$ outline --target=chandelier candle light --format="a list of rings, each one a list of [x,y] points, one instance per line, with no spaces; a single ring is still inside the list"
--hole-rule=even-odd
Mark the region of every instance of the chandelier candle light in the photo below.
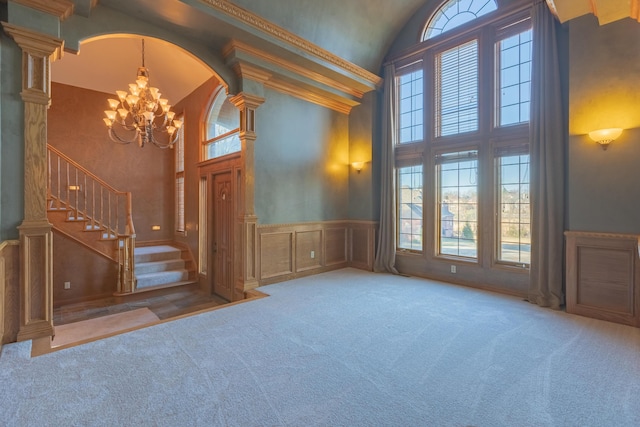
[[[145,66],[144,38],[142,44],[142,66],[138,68],[136,82],[129,85],[129,94],[125,91],[116,91],[119,100],[113,99],[108,100],[111,110],[104,111],[107,117],[103,119],[107,127],[110,138],[115,142],[127,144],[137,140],[139,146],[143,147],[148,141],[160,148],[169,148],[178,140],[178,130],[182,125],[182,120],[174,119],[175,113],[170,111],[171,107],[167,99],[162,98],[158,88],[150,87],[149,80],[149,71]],[[123,138],[117,134],[114,128],[114,123],[127,131],[133,131],[134,135],[129,139]]]

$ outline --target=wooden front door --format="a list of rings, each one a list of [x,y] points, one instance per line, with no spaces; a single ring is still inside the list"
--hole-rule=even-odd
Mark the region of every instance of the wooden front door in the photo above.
[[[213,236],[212,235],[213,292],[231,301],[233,297],[233,219],[234,205],[232,187],[232,178],[230,172],[213,175],[213,222],[212,226]]]

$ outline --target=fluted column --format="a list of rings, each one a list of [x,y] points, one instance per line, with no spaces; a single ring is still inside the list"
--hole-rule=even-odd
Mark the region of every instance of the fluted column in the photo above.
[[[20,284],[20,329],[18,335],[18,341],[53,335],[53,240],[52,227],[47,217],[47,111],[51,100],[50,81],[50,63],[62,56],[63,40],[7,23],[2,22],[4,30],[18,45],[22,50],[22,87],[21,96],[24,103],[24,156],[25,166],[24,189],[24,219],[19,228],[21,253]]]
[[[240,268],[236,275],[235,293],[238,298],[243,297],[245,292],[258,286],[256,264],[257,232],[256,228],[258,219],[255,214],[254,205],[255,169],[254,164],[254,145],[257,138],[256,131],[256,110],[266,100],[261,97],[245,93],[241,93],[229,99],[240,111],[240,138],[242,146],[242,176],[238,178],[239,205],[237,222],[236,245],[236,260],[240,261],[233,264]]]

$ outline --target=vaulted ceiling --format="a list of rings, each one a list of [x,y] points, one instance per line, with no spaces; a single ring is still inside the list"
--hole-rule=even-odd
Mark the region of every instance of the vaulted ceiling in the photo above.
[[[177,102],[203,82],[213,75],[211,61],[208,66],[200,58],[207,55],[218,58],[220,64],[234,67],[261,73],[275,86],[286,89],[291,82],[290,71],[304,69],[317,76],[327,76],[332,82],[318,90],[332,102],[334,97],[348,108],[357,102],[358,94],[374,88],[383,58],[395,37],[411,17],[427,3],[440,0],[146,0],[74,0],[74,14],[63,22],[62,31],[68,53],[53,65],[52,76],[55,81],[106,92],[124,88],[134,80],[136,70],[141,61],[140,38],[131,36],[131,29],[139,25],[141,35],[152,26],[201,46],[200,52],[188,51],[162,41],[162,32],[156,37],[146,36],[145,58],[154,84],[163,90],[172,103]],[[547,0],[562,22],[590,13],[595,14],[602,24],[629,16],[637,18],[639,0]],[[87,39],[93,21],[113,29],[111,33]],[[297,86],[314,92],[314,75],[298,77]],[[354,89],[345,94],[336,89],[345,85]],[[259,52],[271,52],[274,56],[267,58],[261,56]]]

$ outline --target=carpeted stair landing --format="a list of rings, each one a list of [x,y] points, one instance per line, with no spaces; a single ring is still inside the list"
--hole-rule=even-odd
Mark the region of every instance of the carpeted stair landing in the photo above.
[[[168,245],[139,247],[135,249],[135,273],[137,281],[136,291],[143,291],[190,284],[195,282],[189,280],[189,273],[185,266],[185,262],[182,258],[181,249]]]

